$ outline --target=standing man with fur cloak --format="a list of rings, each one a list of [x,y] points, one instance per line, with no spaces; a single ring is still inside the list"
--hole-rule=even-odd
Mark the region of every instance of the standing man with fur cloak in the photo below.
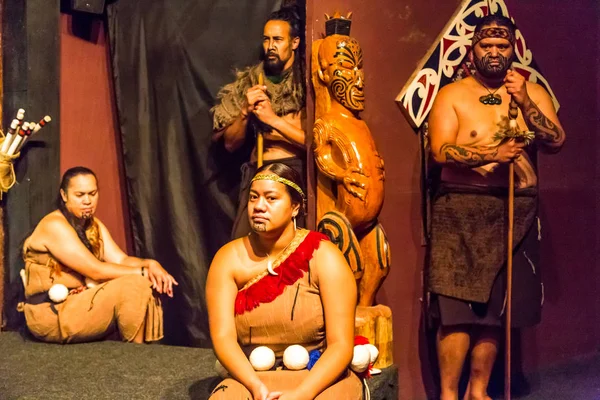
[[[237,73],[236,80],[222,88],[217,96],[221,103],[212,108],[213,120],[214,140],[223,139],[225,148],[233,153],[260,131],[264,137],[264,164],[279,162],[288,165],[305,177],[305,132],[303,127],[305,106],[304,67],[303,44],[300,37],[305,27],[294,7],[284,7],[270,15],[264,27],[262,42],[263,54],[263,61]],[[257,149],[255,145],[249,162],[245,163],[240,170],[242,174],[238,209],[232,232],[232,238],[238,238],[249,233],[250,229],[247,216],[247,203],[250,181],[257,168]],[[265,84],[259,84],[259,77],[262,73]]]

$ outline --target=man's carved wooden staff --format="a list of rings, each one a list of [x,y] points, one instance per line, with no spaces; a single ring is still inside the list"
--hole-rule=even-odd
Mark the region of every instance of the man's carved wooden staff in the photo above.
[[[256,134],[257,134],[256,140],[257,156],[257,167],[260,168],[263,164],[264,141],[263,131],[257,130]],[[258,79],[258,84],[262,86],[263,84],[264,86],[264,80],[263,73],[260,73]]]

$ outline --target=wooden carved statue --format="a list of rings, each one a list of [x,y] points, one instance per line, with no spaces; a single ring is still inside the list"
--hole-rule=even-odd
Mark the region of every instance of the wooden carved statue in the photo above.
[[[361,48],[357,40],[349,36],[350,19],[334,16],[326,21],[327,36],[313,44],[312,77],[316,95],[316,121],[313,128],[315,161],[318,167],[317,216],[319,230],[329,235],[332,240],[340,246],[354,272],[359,284],[359,306],[373,306],[376,292],[389,272],[390,250],[384,231],[377,219],[382,208],[384,197],[384,163],[377,150],[369,129],[365,122],[359,118],[359,114],[364,108],[364,79]]]
[[[392,364],[392,316],[389,307],[382,305],[373,306],[376,293],[389,271],[390,261],[390,249],[385,233],[378,219],[384,201],[384,164],[366,123],[358,115],[364,108],[364,79],[361,48],[357,40],[349,36],[351,13],[345,19],[336,14],[331,18],[326,15],[326,38],[314,42],[312,52],[312,79],[315,90],[315,122],[313,130],[314,157],[318,168],[317,209],[318,230],[328,235],[344,254],[357,279],[358,289],[358,305],[356,313],[355,334],[364,336],[379,349],[379,357],[375,364],[375,368],[383,368]]]

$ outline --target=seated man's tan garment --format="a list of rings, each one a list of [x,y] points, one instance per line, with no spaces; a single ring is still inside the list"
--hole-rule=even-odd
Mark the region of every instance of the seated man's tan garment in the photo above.
[[[124,341],[132,341],[143,325],[145,330],[144,338],[147,342],[160,340],[163,336],[163,318],[160,300],[153,295],[150,281],[140,274],[122,277],[99,284],[93,288],[69,295],[64,302],[56,304],[50,300],[47,294],[49,289],[55,284],[64,284],[69,290],[85,287],[85,277],[78,273],[61,265],[49,254],[26,249],[25,254],[25,293],[26,301],[23,306],[27,327],[36,338],[46,342],[63,343],[83,342],[103,339],[116,331]]]

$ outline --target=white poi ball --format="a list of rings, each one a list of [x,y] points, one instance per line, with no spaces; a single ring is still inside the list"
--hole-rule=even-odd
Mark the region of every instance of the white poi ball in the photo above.
[[[371,344],[365,344],[367,345],[363,345],[369,350],[370,356],[370,361],[371,363],[375,363],[379,355],[379,351],[376,346],[375,346]]]
[[[217,359],[215,363],[215,370],[219,377],[223,378],[227,378],[230,376],[228,372],[218,359]]]
[[[89,289],[93,288],[99,284],[98,282],[88,277],[86,277],[85,282],[86,283],[86,287]]]
[[[27,284],[27,278],[26,271],[23,269],[21,269],[20,272],[20,277],[21,277],[24,288],[26,288]]]
[[[358,345],[354,347],[353,356],[351,364],[351,369],[357,373],[361,373],[365,371],[368,367],[370,363],[371,355],[368,348],[364,345]]]
[[[299,345],[293,345],[286,348],[283,355],[283,362],[286,368],[290,370],[300,370],[305,369],[309,361],[309,353],[303,346]]]
[[[254,349],[249,356],[249,360],[254,369],[258,371],[263,371],[270,370],[274,366],[275,362],[275,355],[273,351],[269,348],[265,346],[261,346]]]
[[[55,284],[49,289],[48,294],[50,299],[55,303],[59,303],[64,301],[67,297],[69,293],[69,290],[65,285],[61,284]]]

